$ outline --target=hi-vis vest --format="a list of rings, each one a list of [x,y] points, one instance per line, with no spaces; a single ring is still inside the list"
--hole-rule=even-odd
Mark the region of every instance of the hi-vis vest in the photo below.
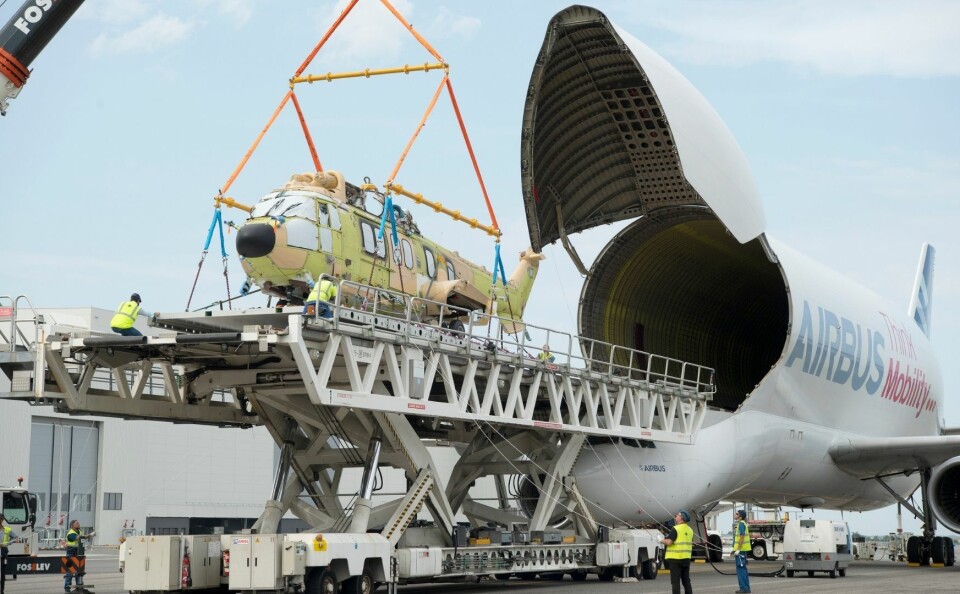
[[[738,523],[737,529],[734,536],[734,551],[751,551],[750,532],[749,527],[745,521],[741,520]],[[741,538],[741,529],[743,537],[742,535],[743,542],[739,545]]]
[[[690,559],[692,555],[693,531],[687,523],[682,524],[678,524],[674,527],[677,533],[677,538],[673,544],[667,546],[664,559]]]
[[[306,302],[316,302],[320,301],[333,302],[333,301],[337,294],[337,289],[336,285],[327,279],[323,279],[318,283],[316,283],[307,298]]]
[[[126,301],[121,303],[111,321],[111,328],[128,329],[133,327],[140,309],[140,304],[134,301]]]
[[[65,540],[67,548],[78,548],[80,541],[80,534],[75,530],[71,529],[67,532]],[[73,539],[70,537],[73,536]]]
[[[11,538],[11,533],[12,529],[8,526],[4,526],[2,529],[2,536],[0,536],[0,547],[7,548],[10,542]]]

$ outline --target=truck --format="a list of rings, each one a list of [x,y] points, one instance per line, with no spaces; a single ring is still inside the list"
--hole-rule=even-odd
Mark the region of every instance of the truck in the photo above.
[[[6,522],[16,534],[16,538],[9,546],[9,563],[13,563],[23,558],[36,555],[38,548],[38,535],[35,528],[37,509],[37,495],[29,492],[21,486],[13,487],[0,486],[0,500],[0,512],[4,515]],[[22,478],[18,481],[22,485]]]
[[[853,559],[853,548],[851,534],[848,526],[845,522],[824,520],[793,520],[785,523],[783,540],[784,560],[787,577],[793,577],[797,572],[806,571],[808,576],[813,576],[815,572],[823,572],[828,574],[830,578],[845,577],[847,568]]]

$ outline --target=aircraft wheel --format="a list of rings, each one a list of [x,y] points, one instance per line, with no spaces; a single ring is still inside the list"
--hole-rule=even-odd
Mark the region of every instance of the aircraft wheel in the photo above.
[[[766,557],[766,548],[765,543],[759,541],[755,541],[752,547],[751,551],[751,555],[754,560],[764,560]]]
[[[786,571],[786,575],[789,579],[790,578],[794,577],[795,572],[793,571],[795,570],[788,570]]]
[[[907,563],[921,563],[921,538],[917,536],[910,536],[907,541]]]
[[[955,550],[954,543],[951,538],[946,538],[945,542],[947,550],[947,560],[945,564],[948,566],[955,566]]]
[[[947,555],[945,541],[944,537],[936,536],[938,537],[933,537],[931,545],[931,555],[933,563],[942,564],[946,564]]]

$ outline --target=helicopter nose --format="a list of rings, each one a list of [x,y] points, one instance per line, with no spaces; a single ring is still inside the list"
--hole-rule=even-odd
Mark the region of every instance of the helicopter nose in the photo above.
[[[246,258],[254,258],[266,256],[272,251],[275,245],[275,231],[271,225],[260,223],[246,224],[239,230],[236,241],[237,252],[242,256]]]

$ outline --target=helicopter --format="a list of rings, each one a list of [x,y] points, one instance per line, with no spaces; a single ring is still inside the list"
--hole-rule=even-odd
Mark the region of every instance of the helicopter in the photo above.
[[[262,292],[298,305],[304,301],[314,280],[324,276],[385,289],[425,300],[423,318],[464,317],[466,312],[481,311],[519,324],[543,256],[529,248],[521,252],[518,265],[505,283],[495,283],[493,273],[422,235],[410,211],[392,204],[397,242],[387,242],[379,232],[385,207],[392,203],[366,179],[362,186],[350,184],[339,171],[327,170],[293,175],[281,188],[271,191],[253,206],[238,232],[235,245],[249,284],[258,286]]]

